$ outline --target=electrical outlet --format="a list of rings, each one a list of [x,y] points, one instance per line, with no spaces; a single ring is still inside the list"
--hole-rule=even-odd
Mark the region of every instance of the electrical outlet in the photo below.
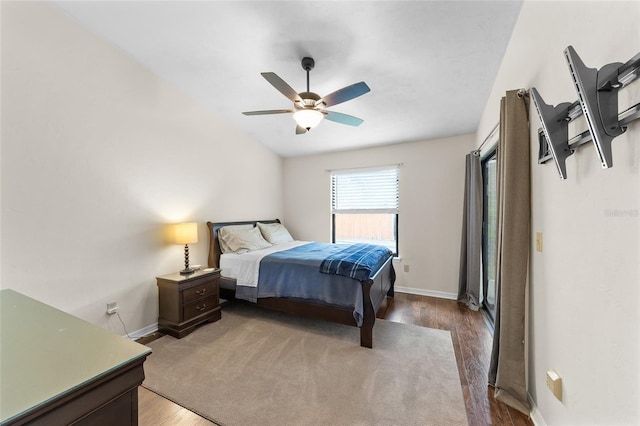
[[[111,315],[115,314],[118,310],[118,306],[117,302],[110,302],[112,303],[107,303],[107,314]]]
[[[410,270],[410,266],[407,264],[405,264],[404,267],[404,272],[409,272]]]
[[[550,370],[546,372],[547,386],[551,391],[556,398],[560,401],[562,401],[562,379],[555,370]]]

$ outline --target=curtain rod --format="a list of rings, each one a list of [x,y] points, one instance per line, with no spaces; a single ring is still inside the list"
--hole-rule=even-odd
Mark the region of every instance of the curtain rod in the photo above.
[[[479,155],[482,149],[487,142],[492,139],[496,132],[499,128],[499,121],[493,128],[487,137],[486,137],[478,148],[471,152],[475,155]]]
[[[482,149],[487,142],[492,139],[494,135],[499,128],[500,123],[498,122],[493,128],[491,131],[478,148],[472,151],[473,154],[478,155],[479,155]],[[517,96],[521,98],[530,96],[529,95],[529,90],[527,89],[522,88],[517,91]]]

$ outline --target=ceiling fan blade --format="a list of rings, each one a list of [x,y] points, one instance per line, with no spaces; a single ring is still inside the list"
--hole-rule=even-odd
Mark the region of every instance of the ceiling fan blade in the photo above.
[[[273,72],[264,72],[260,74],[268,81],[268,82],[289,99],[294,102],[299,101],[301,102],[302,100],[296,91],[292,88],[283,80]]]
[[[371,90],[364,81],[356,83],[338,90],[330,94],[325,96],[315,103],[318,105],[320,103],[324,103],[326,108],[358,97],[369,92]]]
[[[301,134],[303,134],[307,132],[307,129],[299,125],[297,125],[296,128],[296,135]]]
[[[292,113],[295,111],[291,110],[262,110],[260,111],[253,111],[243,112],[242,114],[250,116],[255,115],[264,115],[275,114]]]
[[[360,118],[345,114],[337,112],[329,111],[322,111],[325,115],[325,119],[336,122],[342,124],[353,126],[359,126],[364,120],[360,119]]]

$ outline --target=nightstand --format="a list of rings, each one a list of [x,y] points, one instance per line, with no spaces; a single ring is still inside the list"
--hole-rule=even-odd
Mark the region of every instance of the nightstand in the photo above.
[[[221,311],[219,297],[219,291],[220,269],[209,271],[199,270],[189,275],[183,275],[175,273],[157,277],[157,283],[159,291],[159,312],[158,327],[159,331],[177,338],[181,338],[192,332],[197,326],[205,322],[213,322],[221,319]]]

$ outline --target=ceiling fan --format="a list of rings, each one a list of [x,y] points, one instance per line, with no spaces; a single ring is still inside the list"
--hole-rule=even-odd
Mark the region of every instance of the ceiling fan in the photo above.
[[[333,111],[326,111],[325,108],[347,101],[368,93],[370,89],[364,81],[356,83],[338,90],[321,98],[321,97],[309,89],[309,73],[315,66],[314,58],[304,57],[301,62],[302,67],[307,73],[307,91],[298,93],[283,80],[273,72],[264,72],[260,74],[274,87],[293,102],[294,109],[267,110],[242,112],[246,116],[292,113],[297,124],[296,129],[296,134],[303,134],[320,123],[323,118],[342,124],[353,126],[359,126],[364,120],[353,116]]]

